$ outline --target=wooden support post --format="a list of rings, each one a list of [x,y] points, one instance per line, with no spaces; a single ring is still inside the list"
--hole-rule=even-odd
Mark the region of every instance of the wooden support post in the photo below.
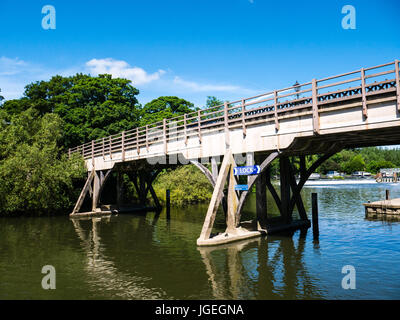
[[[399,66],[399,60],[395,60],[395,75],[396,83],[397,101],[397,109],[400,113],[400,83]]]
[[[201,110],[198,110],[198,132],[199,142],[201,145],[202,141],[201,128]]]
[[[109,140],[109,154],[111,160],[112,158],[112,139],[110,135]]]
[[[386,190],[385,194],[386,192],[386,200],[390,200],[390,190],[386,189],[385,192]]]
[[[71,215],[73,215],[76,213],[78,213],[82,205],[86,195],[89,190],[90,187],[94,177],[94,170],[89,173],[89,174],[85,184],[83,188],[72,212]]]
[[[124,185],[122,177],[122,173],[118,171],[117,174],[117,206],[120,211],[121,208],[123,203]]]
[[[187,116],[188,115],[184,114],[184,134],[185,140],[184,138],[185,144],[186,146],[188,142],[187,131]]]
[[[266,170],[266,185],[272,196],[281,215],[282,215],[281,210],[281,201],[271,181],[271,171],[269,166]]]
[[[137,126],[136,131],[136,145],[137,153],[139,156],[140,152],[139,139],[139,129]]]
[[[95,166],[94,153],[94,140],[92,140],[91,145],[91,150],[92,166],[92,170],[95,170]]]
[[[313,232],[314,236],[318,236],[319,235],[318,216],[318,204],[317,193],[312,193],[312,218]]]
[[[313,124],[313,130],[314,134],[319,134],[319,121],[318,102],[317,85],[317,81],[318,80],[314,79],[312,81],[312,104]]]
[[[217,182],[218,174],[218,166],[217,161],[215,157],[211,157],[211,170],[212,176],[215,182],[216,180]]]
[[[95,171],[94,174],[93,186],[92,203],[92,211],[95,212],[97,207],[99,195],[100,187],[100,182],[99,173]]]
[[[141,171],[139,173],[139,196],[141,204],[144,206],[146,205],[147,196],[146,187],[146,173]]]
[[[163,133],[164,149],[164,154],[167,154],[167,130],[166,119],[163,119]]]
[[[281,199],[281,215],[285,223],[290,223],[291,221],[291,211],[289,207],[290,201],[290,194],[289,171],[289,161],[288,157],[282,157],[279,159],[280,165],[280,177]]]
[[[148,137],[148,125],[146,125],[146,133],[145,131],[146,137],[146,148],[147,154],[149,152],[149,148]]]
[[[249,152],[247,153],[246,154],[246,166],[253,166],[254,164],[254,154],[253,152]],[[251,175],[247,176],[247,183],[249,184],[251,179]]]
[[[229,126],[228,117],[228,103],[226,102],[224,102],[224,118],[225,136],[225,140],[226,148],[229,148],[230,146]]]
[[[246,106],[245,105],[245,101],[246,100],[242,99],[241,109],[242,113],[242,124],[243,136],[246,137],[246,131],[245,114],[245,110]]]
[[[366,118],[368,117],[367,110],[366,92],[365,72],[365,71],[363,67],[361,70],[361,78],[362,96],[362,102],[363,114],[364,118]]]
[[[228,149],[224,157],[223,161],[221,165],[220,170],[213,193],[208,209],[202,229],[200,236],[198,241],[209,239],[213,226],[215,219],[216,213],[218,209],[220,203],[223,196],[223,191],[225,183],[229,173],[230,166],[233,160],[232,153],[230,149]]]
[[[166,213],[167,219],[170,219],[170,191],[168,188],[166,191]]]
[[[149,187],[149,190],[153,199],[155,204],[158,211],[161,210],[162,207],[156,194],[151,184]]]
[[[226,223],[227,227],[226,232],[233,232],[236,227],[237,223],[236,222],[236,212],[238,205],[239,201],[235,190],[236,181],[233,173],[234,163],[231,163],[229,173],[228,189],[228,193],[227,197],[228,205],[226,219]]]
[[[105,158],[105,139],[103,136],[102,141],[102,155],[104,161]]]
[[[258,229],[265,229],[267,224],[267,195],[266,197],[267,174],[266,170],[259,174],[259,176],[256,181],[256,210]]]
[[[121,142],[122,161],[125,161],[125,131],[122,132]]]
[[[275,89],[274,94],[274,109],[275,125],[275,130],[278,131],[279,131],[279,127],[278,114],[277,110],[278,108],[277,96],[277,92]]]

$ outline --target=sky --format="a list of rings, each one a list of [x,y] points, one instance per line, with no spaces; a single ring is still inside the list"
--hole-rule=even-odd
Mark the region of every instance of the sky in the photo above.
[[[168,0],[58,1],[54,0],[38,1],[0,0],[0,92],[7,100],[23,96],[24,86],[34,81],[47,80],[57,74],[68,76],[79,72],[95,75],[109,72],[115,77],[129,78],[140,93],[137,97],[142,105],[162,95],[174,95],[192,102],[199,107],[204,106],[208,96],[215,96],[222,100],[234,100],[290,86],[296,81],[301,83],[366,67],[373,66],[400,59],[400,1],[333,0],[329,1],[205,0]],[[55,29],[43,29],[42,22],[48,12],[42,13],[42,8],[49,4],[55,8]],[[342,22],[349,12],[341,13],[344,5],[351,5],[355,10],[355,29],[343,29]]]

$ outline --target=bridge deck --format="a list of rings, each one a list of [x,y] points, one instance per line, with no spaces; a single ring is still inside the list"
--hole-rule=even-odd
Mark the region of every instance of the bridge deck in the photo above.
[[[228,147],[235,154],[250,152],[270,152],[274,150],[285,150],[292,153],[314,153],[333,144],[341,143],[343,147],[350,147],[376,145],[399,144],[400,130],[400,121],[399,117],[400,99],[399,60],[392,62],[343,74],[309,82],[231,102],[211,108],[198,111],[123,132],[87,143],[69,150],[69,154],[80,153],[86,161],[88,170],[99,170],[112,168],[115,163],[143,159],[160,162],[160,157],[177,155],[180,160],[219,156],[223,155]]]

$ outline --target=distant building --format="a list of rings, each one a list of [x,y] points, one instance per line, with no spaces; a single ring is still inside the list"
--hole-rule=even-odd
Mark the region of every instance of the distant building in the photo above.
[[[398,177],[400,172],[400,168],[382,168],[378,174],[376,178],[376,181],[379,182],[390,182],[388,183],[398,182]]]

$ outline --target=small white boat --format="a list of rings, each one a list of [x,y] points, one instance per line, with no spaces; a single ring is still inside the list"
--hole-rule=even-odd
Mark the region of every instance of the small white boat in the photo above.
[[[320,174],[316,173],[312,173],[309,178],[309,180],[316,180],[320,179],[321,175],[320,177]]]

